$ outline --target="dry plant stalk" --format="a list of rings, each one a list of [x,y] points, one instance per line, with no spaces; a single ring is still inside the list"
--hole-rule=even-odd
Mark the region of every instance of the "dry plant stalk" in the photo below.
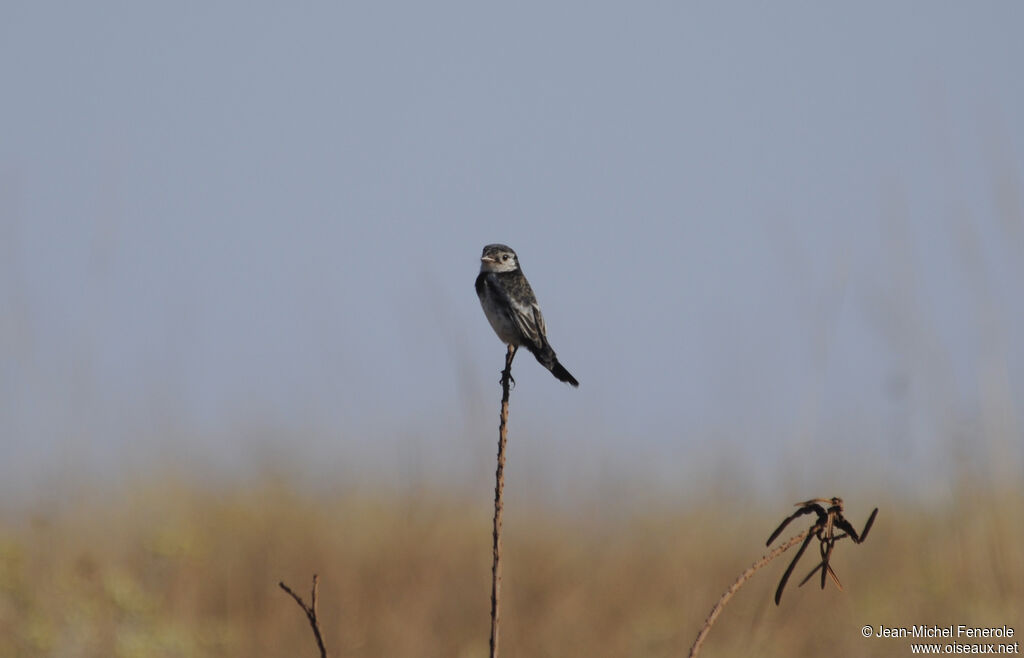
[[[317,615],[318,576],[314,573],[311,595],[311,603],[308,607],[300,596],[295,593],[292,589],[283,582],[279,582],[279,587],[291,596],[305,613],[313,631],[320,653],[321,658],[327,658],[328,654],[321,632]]]
[[[716,603],[697,636],[689,654],[691,658],[697,656],[702,645],[712,626],[728,601],[755,572],[796,544],[801,542],[801,547],[781,578],[775,594],[775,604],[779,604],[783,590],[793,570],[811,541],[817,537],[820,544],[821,561],[799,585],[806,583],[817,571],[821,571],[821,588],[824,589],[827,576],[831,576],[838,588],[842,590],[839,580],[829,563],[836,543],[841,539],[849,538],[858,545],[866,539],[878,512],[877,507],[873,511],[860,534],[843,516],[843,502],[841,498],[834,497],[829,499],[816,498],[795,505],[800,509],[784,519],[765,543],[769,546],[793,520],[807,514],[815,514],[815,523],[805,531],[793,537],[764,556],[741,574]]]
[[[795,504],[800,509],[784,519],[765,544],[770,545],[789,523],[802,515],[814,513],[817,520],[808,531],[807,537],[782,577],[775,594],[775,604],[779,605],[784,588],[792,572],[812,539],[817,538],[820,544],[821,562],[800,582],[800,586],[806,583],[817,571],[821,571],[820,587],[824,590],[827,576],[831,576],[838,589],[843,590],[842,586],[830,563],[831,555],[837,542],[847,537],[857,544],[862,543],[866,538],[878,513],[878,508],[874,509],[861,532],[857,531],[843,515],[844,504],[842,498],[834,497],[830,499],[818,498]],[[829,505],[826,509],[823,504]],[[841,531],[836,533],[837,528]]]
[[[689,654],[690,658],[697,657],[703,643],[722,610],[732,597],[754,573],[796,544],[804,540],[812,530],[808,529],[790,539],[763,556],[742,573],[723,594],[713,607],[697,636],[692,646]]]
[[[498,658],[501,572],[501,541],[505,453],[507,442],[507,425],[509,398],[511,377],[511,366],[517,347],[510,344],[507,349],[506,364],[501,377],[502,392],[497,459],[493,527],[493,547],[491,607],[490,658]]]

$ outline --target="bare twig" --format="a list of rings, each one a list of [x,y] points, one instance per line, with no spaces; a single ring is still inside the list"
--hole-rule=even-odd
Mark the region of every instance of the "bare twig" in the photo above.
[[[321,658],[327,658],[328,654],[321,632],[317,615],[318,576],[314,573],[311,595],[311,603],[308,607],[299,595],[283,582],[279,582],[279,587],[291,596],[305,613],[313,631],[320,653]]]
[[[499,625],[501,573],[501,541],[505,453],[507,441],[507,425],[510,385],[513,380],[511,376],[511,366],[517,347],[510,344],[507,349],[506,362],[501,378],[502,392],[497,459],[493,527],[493,546],[491,611],[490,658],[497,658],[499,642]]]
[[[713,607],[697,636],[692,646],[689,654],[690,658],[697,657],[703,643],[722,610],[732,597],[756,571],[760,569],[794,545],[802,541],[810,532],[810,528],[790,539],[763,556],[742,573],[724,593]]]

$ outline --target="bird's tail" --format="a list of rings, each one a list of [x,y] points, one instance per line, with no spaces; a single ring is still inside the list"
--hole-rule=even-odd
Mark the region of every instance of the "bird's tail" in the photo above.
[[[539,363],[549,370],[558,380],[568,383],[574,387],[578,387],[579,383],[559,362],[554,351],[549,345],[545,344],[541,349],[530,348]]]
[[[578,387],[579,383],[556,359],[553,365],[550,369],[553,375],[562,382],[566,382],[574,387]]]

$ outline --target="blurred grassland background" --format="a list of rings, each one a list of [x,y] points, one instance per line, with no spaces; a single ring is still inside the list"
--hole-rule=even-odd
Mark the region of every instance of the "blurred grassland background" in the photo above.
[[[814,564],[815,545],[797,568],[779,608],[772,604],[773,591],[792,551],[758,573],[725,610],[702,653],[711,656],[782,655],[904,655],[909,641],[861,638],[862,625],[1021,625],[1024,615],[1024,479],[1021,472],[1020,404],[1003,396],[970,422],[950,423],[955,400],[928,399],[933,446],[924,456],[907,447],[881,452],[867,439],[867,456],[836,444],[859,439],[827,417],[816,425],[829,436],[775,443],[784,458],[772,465],[774,485],[735,437],[710,435],[674,483],[625,469],[599,470],[581,453],[582,472],[569,480],[545,478],[545,456],[569,460],[587,441],[569,441],[522,418],[521,387],[513,392],[506,506],[502,654],[514,656],[683,656],[712,605],[737,574],[765,551],[764,540],[798,499],[843,495],[849,519],[860,528],[875,505],[882,509],[866,544],[840,543],[833,564],[847,591],[796,585]],[[6,498],[0,516],[0,656],[118,657],[281,656],[316,655],[308,624],[276,584],[282,579],[308,598],[310,574],[320,574],[320,612],[328,646],[335,656],[486,656],[493,464],[498,388],[496,380],[484,388],[476,431],[455,420],[454,428],[479,444],[468,459],[475,467],[440,478],[416,439],[386,477],[373,468],[361,477],[358,459],[332,456],[328,465],[266,449],[266,444],[307,440],[302,431],[277,426],[237,429],[229,441],[258,445],[244,468],[229,468],[182,454],[169,454],[98,478],[64,458],[38,476],[31,488]],[[898,341],[932,343],[926,321],[907,317]],[[900,480],[903,462],[934,464],[935,470]],[[1005,391],[997,360],[983,391]],[[178,438],[186,445],[225,438],[216,434]],[[913,307],[914,284],[906,284],[907,307]],[[782,534],[785,539],[804,525],[803,519]],[[535,366],[523,358],[519,373]],[[311,431],[312,446],[324,440]]]
[[[282,578],[307,598],[310,574],[320,574],[320,613],[328,647],[338,656],[486,656],[490,557],[489,504],[436,490],[390,496],[386,492],[300,491],[283,480],[269,476],[244,486],[220,487],[171,479],[139,481],[108,492],[108,497],[79,498],[51,509],[44,503],[4,521],[0,535],[0,650],[4,656],[268,656],[316,655],[310,631],[299,610],[275,585]],[[713,602],[738,573],[763,552],[763,541],[789,508],[722,492],[699,499],[653,501],[636,509],[548,508],[522,505],[514,494],[507,499],[502,639],[507,656],[683,656]],[[785,555],[755,576],[726,609],[703,649],[708,656],[775,655],[902,655],[908,641],[860,638],[861,625],[953,624],[1018,626],[1024,612],[1024,561],[1021,486],[999,491],[973,480],[958,484],[956,502],[934,506],[904,502],[881,491],[861,490],[848,497],[848,517],[859,527],[875,502],[883,508],[866,544],[841,543],[832,562],[847,591],[796,585],[814,563],[815,545],[793,575],[779,608],[772,603],[773,591],[787,561]]]
[[[679,483],[645,480],[643,473],[587,471],[574,481],[556,484],[537,476],[547,453],[565,451],[558,436],[532,431],[513,392],[505,531],[503,654],[513,656],[667,656],[684,654],[714,601],[737,574],[765,551],[763,541],[796,500],[818,495],[846,497],[848,518],[859,528],[875,505],[882,509],[866,544],[840,543],[833,564],[847,591],[796,585],[814,564],[814,545],[795,572],[779,608],[771,596],[792,551],[755,576],[726,609],[703,650],[710,656],[781,655],[905,655],[909,641],[861,638],[862,625],[1009,625],[1019,630],[1024,616],[1024,500],[1018,401],[1001,396],[968,424],[948,421],[956,400],[928,399],[936,476],[900,481],[900,459],[873,452],[855,468],[837,463],[847,453],[832,444],[849,431],[823,418],[819,427],[834,436],[807,444],[795,439],[774,446],[788,457],[776,485],[766,488],[757,463],[730,448],[729,437],[711,437]],[[486,656],[493,448],[499,387],[496,381],[483,389],[495,398],[480,411],[474,474],[439,478],[421,463],[416,441],[390,478],[360,477],[358,462],[334,477],[316,464],[270,451],[240,470],[211,466],[179,453],[98,478],[66,464],[40,476],[32,489],[5,499],[0,520],[0,656],[272,656],[315,655],[307,621],[276,585],[282,579],[307,596],[311,573],[321,575],[320,612],[328,646],[336,656]],[[903,328],[892,337],[910,344],[934,343],[925,320],[904,315]],[[238,429],[239,441],[304,440],[301,429]],[[1005,391],[998,357],[979,385],[982,391]],[[909,280],[896,285],[910,309],[918,292]],[[914,464],[923,458],[904,448],[902,458]],[[1018,342],[1005,327],[988,328]],[[782,535],[787,538],[804,525],[802,519]],[[524,358],[518,371],[535,367]]]
[[[551,341],[581,388],[560,386],[524,352],[515,364],[506,476],[502,656],[683,656],[711,607],[798,500],[841,495],[854,526],[881,509],[866,544],[840,543],[832,562],[846,590],[796,585],[815,563],[811,546],[777,608],[771,600],[790,553],[757,574],[730,603],[706,642],[702,656],[907,656],[909,641],[861,638],[863,625],[1024,626],[1024,91],[1024,4],[1018,2],[821,5],[694,3],[330,3],[13,3],[0,26],[0,658],[315,656],[308,623],[277,581],[307,595],[312,573],[321,575],[320,612],[332,656],[473,658],[486,655],[494,464],[503,351],[471,291],[482,245],[500,241],[515,247],[543,306]]]

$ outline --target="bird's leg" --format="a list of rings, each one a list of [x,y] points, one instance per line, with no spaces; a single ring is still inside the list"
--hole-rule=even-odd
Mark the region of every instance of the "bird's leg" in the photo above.
[[[506,378],[514,387],[515,381],[511,373],[511,366],[515,355],[518,349],[518,346],[513,344],[509,344],[507,349],[505,369],[502,372],[502,382],[504,382]]]

